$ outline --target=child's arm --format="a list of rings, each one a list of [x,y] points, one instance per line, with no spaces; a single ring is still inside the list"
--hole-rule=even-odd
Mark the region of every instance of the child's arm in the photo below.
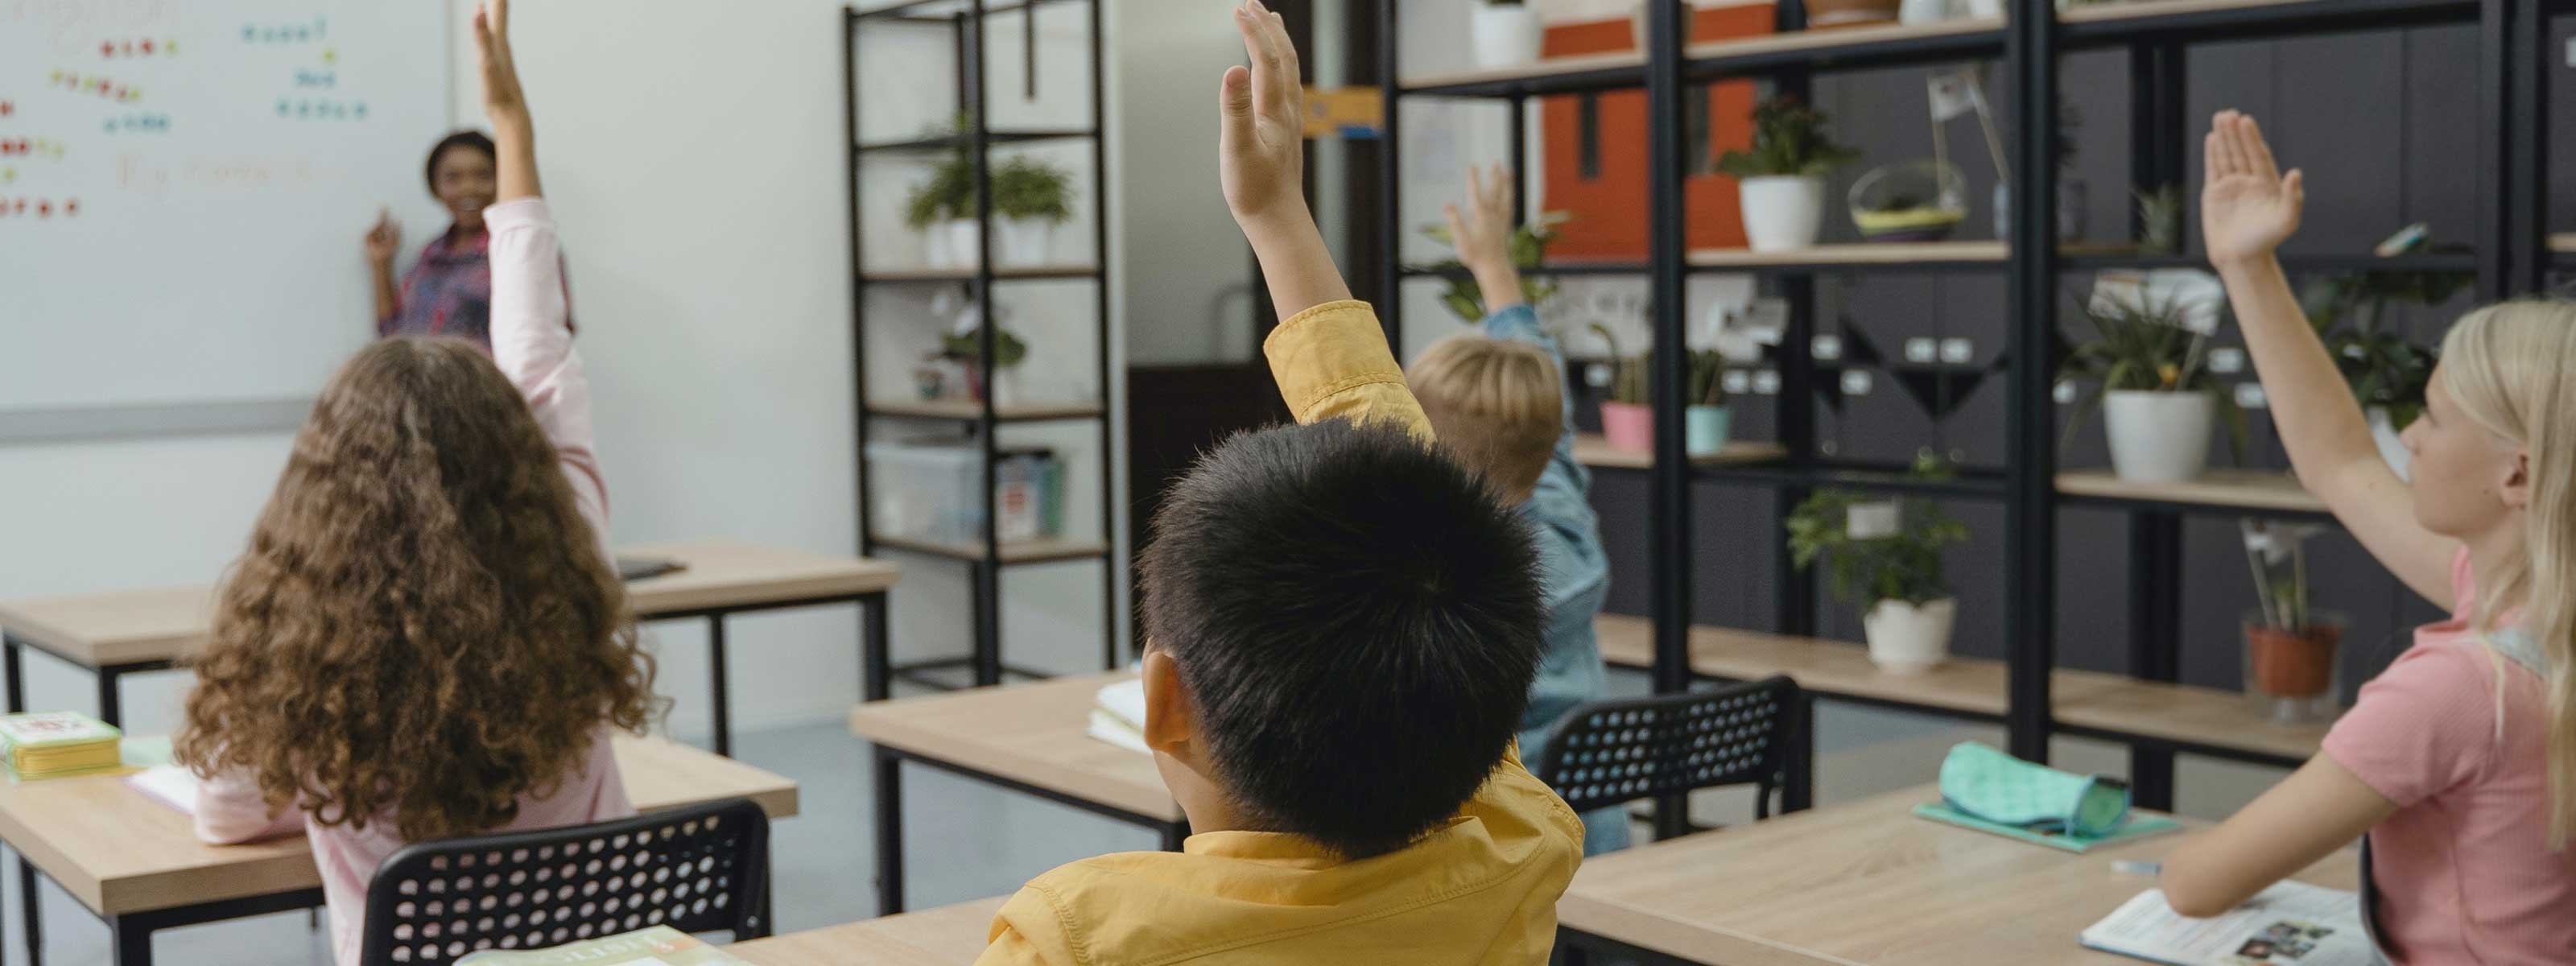
[[[200,840],[211,844],[230,845],[281,837],[302,830],[302,814],[294,809],[273,809],[247,772],[227,771],[197,781],[196,802],[193,817],[195,832]]]
[[[1487,337],[1527,342],[1543,350],[1554,364],[1561,383],[1561,430],[1550,472],[1571,471],[1568,483],[1578,492],[1588,491],[1588,476],[1574,460],[1573,400],[1562,384],[1568,365],[1558,341],[1543,328],[1534,309],[1526,303],[1519,271],[1511,256],[1510,243],[1514,227],[1511,222],[1510,178],[1518,176],[1497,165],[1484,175],[1471,167],[1466,173],[1470,189],[1469,204],[1464,210],[1452,203],[1443,210],[1460,261],[1477,281],[1488,313],[1479,326]]]
[[[1352,298],[1307,208],[1302,192],[1303,106],[1296,54],[1279,17],[1255,0],[1244,0],[1233,11],[1252,66],[1229,68],[1221,84],[1220,174],[1229,208],[1252,245],[1283,321],[1263,346],[1283,396],[1300,423],[1333,418],[1389,420],[1428,440],[1431,426],[1407,387],[1373,311]]]
[[[490,0],[474,21],[487,113],[495,132],[499,184],[496,203],[486,212],[492,290],[489,323],[495,362],[523,394],[540,426],[556,447],[580,509],[604,542],[605,536],[605,491],[594,454],[589,389],[582,362],[572,343],[559,245],[551,212],[539,194],[532,121],[518,79],[508,33],[509,0]]]
[[[2424,529],[2415,519],[2409,490],[2380,457],[2362,411],[2291,290],[2274,250],[2297,229],[2304,200],[2302,172],[2281,173],[2252,118],[2231,110],[2218,113],[2205,140],[2204,237],[2210,259],[2223,278],[2284,444],[2303,485],[2318,495],[2382,564],[2423,597],[2446,606],[2453,604],[2451,574],[2458,543]]]
[[[2187,839],[2164,860],[2159,884],[2173,910],[2188,917],[2217,916],[2353,842],[2394,811],[2396,806],[2328,755],[2318,754],[2289,777],[2212,830]]]

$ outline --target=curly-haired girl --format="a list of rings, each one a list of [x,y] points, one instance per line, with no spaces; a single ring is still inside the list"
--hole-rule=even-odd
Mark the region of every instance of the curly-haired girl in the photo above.
[[[592,452],[588,385],[568,332],[553,219],[538,190],[531,126],[507,42],[507,0],[494,0],[474,18],[488,113],[499,149],[499,197],[487,213],[492,270],[491,357],[463,339],[397,338],[370,345],[344,366],[323,392],[221,597],[176,752],[203,780],[195,813],[199,836],[220,844],[303,830],[311,837],[332,912],[337,960],[356,962],[367,881],[381,861],[410,841],[573,824],[633,814],[608,741],[611,729],[641,731],[656,714],[651,659],[639,649],[622,587],[603,546],[604,491]]]

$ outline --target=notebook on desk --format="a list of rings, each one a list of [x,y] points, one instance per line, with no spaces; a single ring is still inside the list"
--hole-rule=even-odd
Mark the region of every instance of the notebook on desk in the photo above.
[[[613,560],[621,581],[634,582],[684,570],[685,565],[677,561],[663,558],[618,556]]]
[[[2172,966],[2373,966],[2379,959],[2361,929],[2357,894],[2290,881],[2277,884],[2229,912],[2206,919],[2188,919],[2172,911],[2160,889],[2147,890],[2080,934],[2082,946]]]

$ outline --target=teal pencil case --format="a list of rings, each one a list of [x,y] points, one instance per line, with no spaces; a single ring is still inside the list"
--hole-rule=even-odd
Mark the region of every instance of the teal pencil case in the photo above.
[[[2087,839],[2101,839],[2121,830],[2128,822],[2132,800],[2126,782],[2107,776],[2074,774],[2025,761],[1979,742],[1962,742],[1951,749],[1940,768],[1939,785],[1945,803],[1951,811],[1979,821],[2045,835],[2060,834]]]

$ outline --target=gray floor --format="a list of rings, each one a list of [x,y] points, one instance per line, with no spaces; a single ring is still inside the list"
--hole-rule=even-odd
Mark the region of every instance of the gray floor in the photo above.
[[[904,771],[908,900],[914,909],[1008,893],[1028,878],[1064,861],[1107,852],[1156,848],[1156,835],[1138,828],[914,765]],[[836,723],[736,735],[737,758],[798,780],[802,814],[775,824],[773,834],[778,929],[783,933],[872,917],[875,907],[871,795],[864,747]],[[1914,715],[1829,705],[1818,713],[1818,802],[1824,805],[1934,780],[1942,751],[1957,740],[2001,741],[2000,729],[1968,727]],[[161,932],[156,940],[156,961],[187,966],[329,965],[327,937],[308,930],[305,914],[292,913]],[[2283,773],[2186,759],[2177,777],[2183,813],[2221,818]],[[47,884],[43,889],[48,964],[83,966],[108,962],[106,927],[69,896]],[[2062,767],[2119,774],[2126,768],[2120,749],[2091,742],[2063,741],[2053,751]],[[1694,800],[1694,817],[1701,822],[1736,824],[1751,820],[1750,795],[1724,790]],[[25,963],[15,875],[6,879],[7,964]],[[1614,692],[1644,693],[1643,675],[1614,673]]]

